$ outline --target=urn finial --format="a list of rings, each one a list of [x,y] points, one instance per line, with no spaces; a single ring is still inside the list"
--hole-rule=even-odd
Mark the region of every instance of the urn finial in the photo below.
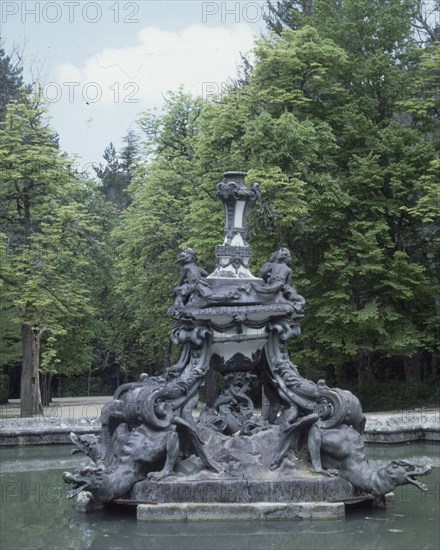
[[[214,276],[241,278],[253,277],[249,271],[249,266],[251,254],[251,248],[244,238],[245,228],[245,215],[248,203],[260,197],[260,193],[258,183],[246,188],[244,182],[247,172],[235,171],[224,172],[223,180],[216,186],[216,196],[223,202],[225,211],[225,239],[223,244],[216,247],[216,270]]]

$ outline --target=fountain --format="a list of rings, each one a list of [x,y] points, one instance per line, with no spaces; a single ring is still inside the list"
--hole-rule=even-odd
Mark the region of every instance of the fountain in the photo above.
[[[91,465],[63,474],[64,481],[72,486],[67,496],[78,496],[78,509],[91,510],[110,502],[138,505],[138,519],[150,521],[167,521],[199,519],[275,519],[339,517],[344,516],[344,503],[368,501],[385,507],[388,495],[397,485],[412,484],[425,492],[428,488],[415,478],[430,472],[430,466],[420,467],[403,460],[394,460],[382,468],[372,469],[364,455],[362,436],[365,420],[359,400],[348,391],[328,387],[323,379],[315,383],[304,378],[288,356],[286,341],[299,335],[305,301],[291,285],[290,252],[285,248],[275,251],[256,277],[250,272],[251,249],[245,238],[245,214],[249,203],[259,197],[258,184],[246,187],[244,172],[225,172],[223,181],[217,185],[217,196],[224,204],[226,222],[224,243],[215,248],[216,268],[211,275],[198,265],[197,254],[188,248],[179,255],[181,274],[169,312],[173,319],[172,342],[182,348],[180,359],[160,376],[142,375],[139,381],[119,387],[112,400],[102,408],[100,435],[70,435],[76,451],[85,452],[94,461]],[[194,411],[202,384],[214,373],[223,379],[223,392],[195,419]],[[261,415],[257,415],[248,392],[250,381],[255,375],[260,377],[267,405]]]

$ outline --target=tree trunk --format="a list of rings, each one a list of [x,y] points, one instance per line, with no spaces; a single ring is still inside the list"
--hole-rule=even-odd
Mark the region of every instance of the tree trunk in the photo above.
[[[39,379],[39,368],[40,332],[27,325],[22,325],[23,356],[21,380],[20,402],[21,404],[21,417],[31,417],[39,413],[43,414],[41,399]]]
[[[32,326],[32,321],[34,312],[32,304],[28,303],[26,307],[25,318],[27,321],[22,326],[23,355],[22,364],[20,396],[21,410],[21,417],[31,417],[39,413],[43,413],[41,398],[39,376],[39,364],[40,342],[41,332]],[[32,245],[30,238],[33,232],[31,212],[31,202],[29,196],[29,192],[32,185],[27,181],[23,191],[23,215],[25,239],[25,247],[30,254]]]
[[[358,383],[360,384],[370,375],[371,359],[371,354],[368,350],[364,349],[359,349],[359,358],[357,367],[358,369]]]
[[[313,11],[313,0],[303,0],[302,4],[303,12],[305,16],[309,17],[312,15]]]
[[[88,398],[90,396],[90,392],[91,376],[92,367],[90,363],[88,374],[87,383],[87,394]]]
[[[53,376],[52,374],[43,373],[40,378],[40,387],[42,406],[49,406],[52,398],[52,393],[51,388]]]
[[[410,357],[405,357],[404,360],[405,377],[406,381],[411,389],[415,389],[417,385],[421,380],[421,376],[423,355],[423,351],[419,350]]]

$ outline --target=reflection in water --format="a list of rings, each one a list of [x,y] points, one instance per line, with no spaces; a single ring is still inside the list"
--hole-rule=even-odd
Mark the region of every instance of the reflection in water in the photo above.
[[[75,512],[73,502],[65,500],[66,488],[61,479],[61,471],[84,464],[87,459],[77,455],[70,457],[68,447],[44,447],[1,449],[0,484],[1,488],[0,543],[1,550],[32,549],[106,549],[142,550],[146,549],[213,550],[238,549],[242,550],[277,549],[372,549],[437,549],[439,545],[439,525],[440,461],[438,445],[431,444],[371,446],[366,451],[375,467],[393,458],[406,458],[410,456],[417,462],[431,462],[435,467],[431,475],[423,480],[429,485],[429,493],[421,493],[412,485],[396,488],[396,506],[386,511],[365,508],[350,511],[344,520],[280,522],[216,522],[153,524],[139,523],[131,512],[107,511],[85,515]]]

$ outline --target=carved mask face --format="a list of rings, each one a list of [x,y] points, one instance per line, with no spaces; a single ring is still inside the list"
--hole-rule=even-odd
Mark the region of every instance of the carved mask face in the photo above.
[[[167,414],[166,402],[163,400],[156,400],[154,407],[155,412],[158,417],[160,418],[164,418]]]
[[[320,397],[317,402],[316,405],[315,410],[318,415],[323,419],[325,419],[331,416],[333,412],[333,405],[330,400],[324,397]]]

